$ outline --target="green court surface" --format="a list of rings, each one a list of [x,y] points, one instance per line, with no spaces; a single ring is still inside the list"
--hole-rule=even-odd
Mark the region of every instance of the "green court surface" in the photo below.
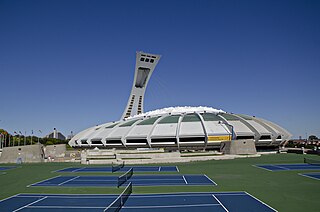
[[[181,174],[204,174],[216,182],[218,186],[172,186],[150,187],[135,187],[133,192],[137,194],[140,193],[158,193],[181,192],[217,192],[226,191],[230,192],[243,191],[247,192],[279,211],[316,211],[319,209],[318,202],[320,198],[320,181],[311,179],[306,177],[301,177],[298,173],[307,173],[311,171],[306,170],[302,172],[301,170],[293,171],[272,172],[255,167],[256,164],[278,164],[303,163],[303,159],[306,155],[288,154],[274,154],[272,155],[264,155],[260,157],[255,157],[230,160],[215,160],[199,162],[170,164],[171,165],[177,165]],[[75,173],[57,173],[53,171],[69,167],[86,167],[88,166],[72,163],[45,163],[41,164],[21,164],[18,168],[6,171],[6,174],[0,175],[0,200],[19,193],[35,193],[58,194],[119,194],[122,190],[115,187],[31,187],[27,187],[28,185],[50,178],[60,175],[65,176],[70,176],[75,174]],[[77,173],[79,176],[108,175],[119,175],[116,173],[112,174],[108,173]],[[307,157],[319,160],[319,156],[308,155]],[[173,174],[169,172],[160,173],[158,171],[157,175],[166,174]],[[138,174],[155,174],[147,172]],[[155,165],[169,165],[167,164],[152,164]],[[91,165],[90,167],[100,167]]]

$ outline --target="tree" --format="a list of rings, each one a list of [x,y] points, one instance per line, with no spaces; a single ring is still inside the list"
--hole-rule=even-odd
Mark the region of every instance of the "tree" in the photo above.
[[[318,140],[318,137],[314,135],[310,135],[308,138],[309,141]]]

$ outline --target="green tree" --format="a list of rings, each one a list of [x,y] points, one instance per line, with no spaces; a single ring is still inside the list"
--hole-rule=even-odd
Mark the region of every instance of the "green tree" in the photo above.
[[[310,135],[308,138],[308,140],[312,141],[313,140],[318,140],[318,137],[314,135]]]

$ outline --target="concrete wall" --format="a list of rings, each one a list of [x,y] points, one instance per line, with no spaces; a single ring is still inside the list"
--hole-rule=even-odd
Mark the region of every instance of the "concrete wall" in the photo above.
[[[43,146],[38,144],[33,145],[23,146],[7,147],[3,148],[3,150],[0,159],[0,163],[31,163],[42,162],[44,161],[44,157]]]
[[[239,140],[225,141],[221,143],[220,150],[222,152],[225,154],[238,155],[257,154],[257,153],[254,140],[250,140]]]
[[[57,145],[49,145],[44,147],[45,156],[47,159],[50,155],[51,158],[58,158],[65,157],[66,153],[66,144],[59,144]]]

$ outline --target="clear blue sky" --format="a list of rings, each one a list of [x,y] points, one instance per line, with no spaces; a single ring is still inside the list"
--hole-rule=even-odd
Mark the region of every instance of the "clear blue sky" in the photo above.
[[[0,127],[10,131],[26,131],[30,135],[32,128],[37,135],[39,129],[43,131],[43,135],[50,132],[55,127],[66,135],[72,131],[77,132],[91,126],[119,119],[126,105],[133,79],[136,51],[143,51],[163,55],[149,83],[145,100],[145,111],[171,106],[210,106],[230,112],[253,115],[275,122],[290,131],[295,137],[313,134],[320,136],[320,83],[320,1],[302,0],[255,0],[247,1],[215,0],[173,1],[169,0],[155,1],[55,0],[32,0],[24,1],[0,0]]]

